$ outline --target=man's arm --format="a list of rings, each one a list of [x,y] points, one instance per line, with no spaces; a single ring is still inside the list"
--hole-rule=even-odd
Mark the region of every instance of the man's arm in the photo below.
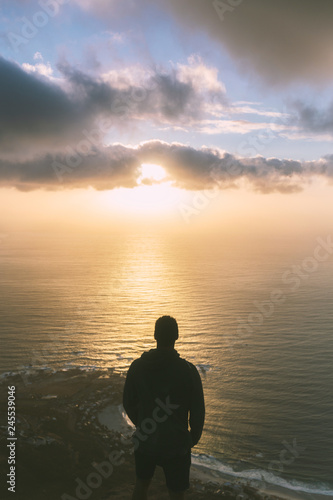
[[[198,371],[195,366],[191,364],[190,366],[191,370],[192,378],[192,389],[190,409],[190,419],[189,417],[190,430],[193,446],[195,446],[199,442],[202,432],[204,424],[205,414],[205,407],[203,390],[202,386],[202,382]]]
[[[135,426],[137,425],[138,413],[138,399],[135,382],[135,369],[132,363],[127,373],[123,394],[123,405],[126,412],[128,416]]]

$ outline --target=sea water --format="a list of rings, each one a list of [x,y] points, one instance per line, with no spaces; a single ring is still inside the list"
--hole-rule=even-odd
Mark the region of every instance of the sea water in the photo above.
[[[321,492],[333,497],[333,373],[332,366],[333,344],[333,256],[323,249],[315,255],[315,251],[324,235],[299,241],[290,236],[273,240],[263,238],[180,235],[137,234],[108,236],[29,233],[14,233],[1,237],[0,256],[1,372],[47,367],[59,368],[79,366],[88,370],[97,367],[114,367],[125,374],[132,360],[154,346],[153,336],[154,322],[160,315],[169,314],[178,320],[180,336],[175,349],[198,367],[203,382],[207,413],[202,439],[194,451],[198,462],[232,475],[279,484],[301,491]]]

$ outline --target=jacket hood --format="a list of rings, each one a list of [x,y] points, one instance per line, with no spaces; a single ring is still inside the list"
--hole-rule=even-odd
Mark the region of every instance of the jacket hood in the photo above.
[[[159,349],[155,348],[143,353],[140,358],[145,365],[149,368],[154,370],[162,368],[162,369],[178,360],[180,357],[178,353],[175,349]]]

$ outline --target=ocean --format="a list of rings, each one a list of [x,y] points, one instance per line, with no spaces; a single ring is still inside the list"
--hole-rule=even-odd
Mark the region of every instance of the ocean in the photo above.
[[[302,239],[291,235],[271,237],[214,234],[197,236],[185,234],[120,234],[99,236],[95,234],[7,233],[0,237],[0,290],[1,340],[0,369],[3,377],[14,371],[28,372],[37,368],[59,370],[79,366],[83,370],[112,367],[125,374],[131,362],[145,350],[155,347],[153,338],[154,322],[160,315],[169,314],[178,320],[180,335],[176,348],[179,353],[197,366],[203,381],[207,414],[203,437],[194,451],[194,460],[233,476],[243,477],[310,493],[322,493],[333,499],[333,292],[333,256],[327,249],[327,234]]]

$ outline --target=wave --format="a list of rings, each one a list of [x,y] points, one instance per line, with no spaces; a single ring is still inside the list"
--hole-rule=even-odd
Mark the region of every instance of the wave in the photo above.
[[[25,379],[36,376],[41,375],[48,373],[54,374],[59,373],[64,373],[76,370],[89,373],[96,371],[106,372],[115,370],[112,368],[107,368],[95,365],[84,365],[68,363],[62,367],[38,366],[34,367],[30,365],[27,365],[19,367],[17,369],[0,373],[0,381],[2,381],[12,377],[19,376]]]
[[[329,486],[322,483],[318,484],[306,484],[297,480],[287,480],[263,469],[245,469],[241,471],[236,471],[229,465],[225,464],[216,458],[212,456],[204,454],[192,454],[192,463],[200,466],[212,471],[216,471],[224,475],[239,478],[251,483],[260,491],[260,489],[264,489],[269,486],[273,486],[283,488],[289,490],[310,494],[318,494],[328,496],[333,499],[333,491]]]

